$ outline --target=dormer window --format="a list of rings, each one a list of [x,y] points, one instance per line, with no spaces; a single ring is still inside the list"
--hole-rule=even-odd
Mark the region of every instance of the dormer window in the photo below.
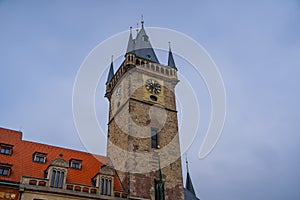
[[[53,169],[51,178],[50,187],[61,188],[62,188],[64,183],[65,173],[63,170],[55,169]]]
[[[1,164],[0,162],[0,176],[9,176],[11,172],[11,165],[5,164]]]
[[[70,162],[69,166],[71,167],[69,168],[78,169],[80,170],[82,166],[81,165],[82,161],[80,160],[72,159],[68,162]]]
[[[13,145],[5,144],[1,143],[0,146],[0,154],[11,155],[12,155]]]
[[[92,180],[93,184],[94,185],[100,189],[100,194],[103,195],[110,196],[114,196],[114,183],[115,171],[111,166],[107,165],[104,165],[100,167],[99,173],[94,176]]]
[[[105,177],[101,177],[101,195],[104,195],[111,196],[112,184],[112,179],[110,178]]]
[[[68,169],[69,166],[67,161],[66,161],[61,157],[64,155],[60,154],[60,158],[53,159],[50,165],[46,170],[45,174],[49,180],[49,183],[50,187],[67,189],[66,188],[66,180]]]
[[[48,155],[43,153],[37,152],[36,151],[33,155],[33,160],[34,162],[43,163],[43,164],[46,163],[46,155]]]

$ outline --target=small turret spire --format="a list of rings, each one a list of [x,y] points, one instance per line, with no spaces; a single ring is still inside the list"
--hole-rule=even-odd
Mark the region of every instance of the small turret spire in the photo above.
[[[132,27],[130,27],[130,34],[128,42],[127,49],[126,53],[133,52],[135,49],[134,44],[134,40],[132,34]]]
[[[113,60],[113,54],[111,58],[111,63],[108,75],[107,82],[107,83],[110,82],[114,75]]]
[[[195,192],[192,182],[189,172],[188,166],[188,162],[187,155],[186,156],[186,162],[187,172],[186,183],[186,187],[184,187],[194,195],[196,195]]]
[[[177,69],[175,63],[173,56],[173,54],[171,48],[171,42],[169,42],[169,53],[168,62],[168,66],[172,68]]]

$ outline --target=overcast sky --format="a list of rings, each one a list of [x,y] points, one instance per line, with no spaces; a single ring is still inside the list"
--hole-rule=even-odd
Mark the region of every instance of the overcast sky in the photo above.
[[[254,200],[278,199],[300,200],[300,160],[299,156],[300,146],[299,82],[300,66],[300,0],[230,1],[199,0],[195,1],[144,1],[56,0],[32,1],[0,0],[0,65],[1,69],[0,90],[0,126],[23,131],[23,139],[81,150],[86,150],[79,138],[73,121],[72,106],[72,91],[77,72],[84,59],[96,45],[115,34],[128,30],[129,26],[135,26],[143,13],[146,26],[168,28],[187,34],[204,47],[218,67],[224,81],[227,97],[227,118],[221,138],[211,154],[203,160],[198,160],[199,147],[203,138],[201,130],[188,151],[192,180],[198,196],[203,200]],[[100,124],[106,124],[108,103],[104,96],[104,85],[99,84],[96,100]],[[105,154],[105,147],[99,147],[99,153]],[[200,124],[200,130],[208,127],[204,124]],[[178,66],[179,70],[184,71],[184,66]],[[164,63],[166,58],[159,58]]]

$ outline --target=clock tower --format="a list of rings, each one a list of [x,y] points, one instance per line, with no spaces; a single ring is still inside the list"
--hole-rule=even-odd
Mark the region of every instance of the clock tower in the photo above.
[[[127,50],[123,62],[114,74],[113,61],[112,61],[107,79],[105,96],[109,101],[109,114],[108,131],[107,154],[118,173],[124,187],[127,191],[129,195],[129,199],[178,200],[184,199],[181,160],[175,93],[175,87],[178,82],[177,71],[171,49],[169,49],[169,57],[167,66],[160,64],[144,28],[144,23],[142,20],[142,28],[138,31],[135,39],[133,39],[132,30],[130,33]]]

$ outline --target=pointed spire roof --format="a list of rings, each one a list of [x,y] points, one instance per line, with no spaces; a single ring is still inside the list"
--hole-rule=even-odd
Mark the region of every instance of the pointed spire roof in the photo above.
[[[173,56],[173,54],[171,50],[171,46],[169,41],[169,52],[168,61],[168,65],[169,67],[177,69],[175,63]]]
[[[187,186],[185,186],[187,190],[191,192],[192,194],[196,195],[195,192],[191,179],[189,172],[187,172],[186,185]]]
[[[152,46],[150,42],[149,37],[146,32],[144,28],[144,22],[142,19],[141,25],[142,23],[142,27],[141,29],[137,34],[136,38],[134,40],[132,37],[132,33],[130,32],[129,40],[127,48],[127,53],[131,52],[132,53],[133,53],[138,57],[146,59],[156,63],[159,63],[158,59]]]
[[[134,42],[134,40],[132,34],[132,27],[130,27],[130,34],[128,43],[127,48],[127,49],[126,53],[133,52],[135,48],[134,45],[135,47]]]
[[[112,58],[110,67],[107,79],[107,83],[110,82],[114,75],[113,60],[113,55]]]
[[[188,163],[187,156],[186,159],[186,165],[187,171],[186,184],[185,188],[189,191],[194,195],[196,196],[194,188],[192,182],[189,172]]]

